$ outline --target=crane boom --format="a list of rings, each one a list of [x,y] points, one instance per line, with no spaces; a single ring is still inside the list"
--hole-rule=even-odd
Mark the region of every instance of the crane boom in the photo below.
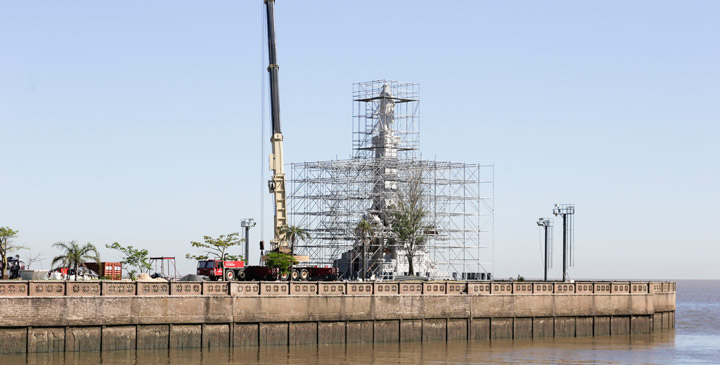
[[[274,19],[274,0],[264,0],[266,5],[268,40],[268,45],[269,63],[268,67],[270,87],[272,133],[271,141],[272,147],[272,153],[270,154],[269,165],[272,172],[272,177],[268,184],[270,192],[274,198],[274,238],[271,242],[273,250],[277,250],[283,252],[289,252],[289,248],[287,242],[283,238],[281,234],[282,229],[287,226],[286,194],[285,185],[285,178],[283,162],[283,137],[281,131],[279,101],[278,66],[277,62]]]
[[[273,135],[281,132],[279,101],[279,94],[278,71],[276,47],[274,20],[274,0],[264,0],[266,5],[268,39],[269,64],[268,68],[270,84],[271,106],[271,113],[272,131]]]

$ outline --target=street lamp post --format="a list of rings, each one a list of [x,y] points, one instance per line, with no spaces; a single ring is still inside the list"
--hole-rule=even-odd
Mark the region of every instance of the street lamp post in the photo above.
[[[544,281],[548,281],[547,276],[548,270],[552,265],[552,232],[553,222],[551,218],[538,218],[537,225],[544,228],[544,246],[545,250],[544,263]]]
[[[569,281],[568,267],[574,266],[574,222],[575,204],[556,204],[552,211],[555,216],[561,216],[563,224],[563,281]]]
[[[249,246],[250,242],[249,237],[249,232],[250,228],[255,227],[256,223],[253,218],[249,218],[241,221],[241,225],[245,230],[245,262],[246,266],[250,264],[249,255]]]

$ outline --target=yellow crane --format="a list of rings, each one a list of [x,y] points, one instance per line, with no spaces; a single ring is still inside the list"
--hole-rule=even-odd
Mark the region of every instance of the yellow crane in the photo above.
[[[278,70],[274,22],[274,0],[264,0],[266,5],[268,40],[269,64],[267,69],[269,73],[272,129],[271,143],[272,147],[272,152],[269,157],[269,166],[273,176],[268,183],[270,193],[274,196],[274,230],[271,248],[273,252],[292,253],[288,240],[283,234],[284,229],[288,226],[286,196],[286,182],[284,170],[283,149],[283,136],[281,131],[279,99]],[[301,256],[295,255],[295,259],[300,262],[305,262],[309,260],[309,256]]]
[[[269,157],[269,166],[272,173],[272,177],[268,183],[270,193],[274,196],[274,234],[271,243],[271,247],[273,251],[289,253],[289,246],[287,241],[282,236],[281,232],[287,225],[287,219],[285,179],[283,156],[283,136],[281,130],[279,102],[278,68],[276,51],[276,47],[274,23],[274,0],[264,0],[266,6],[268,41],[269,64],[267,68],[269,73],[272,129],[271,143],[272,145],[272,152]]]

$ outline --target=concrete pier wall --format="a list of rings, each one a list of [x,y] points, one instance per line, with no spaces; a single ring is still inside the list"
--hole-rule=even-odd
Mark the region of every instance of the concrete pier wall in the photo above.
[[[0,283],[0,353],[42,352],[252,346],[459,340],[488,341],[501,339],[645,334],[675,327],[675,282],[598,282],[576,283],[510,282],[396,282],[369,283],[317,282],[284,283],[272,282],[125,283],[121,282],[35,282],[9,281]]]

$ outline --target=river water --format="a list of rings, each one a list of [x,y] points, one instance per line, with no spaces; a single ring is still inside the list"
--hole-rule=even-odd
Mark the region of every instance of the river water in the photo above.
[[[361,345],[332,345],[285,347],[241,348],[214,350],[127,351],[54,354],[37,354],[0,356],[0,364],[45,364],[49,363],[72,364],[211,364],[244,363],[302,364],[371,363],[531,363],[544,364],[553,363],[572,364],[677,363],[681,364],[698,363],[720,364],[720,281],[678,281],[676,329],[649,335],[643,335],[585,338],[570,338],[482,342],[416,343]]]

